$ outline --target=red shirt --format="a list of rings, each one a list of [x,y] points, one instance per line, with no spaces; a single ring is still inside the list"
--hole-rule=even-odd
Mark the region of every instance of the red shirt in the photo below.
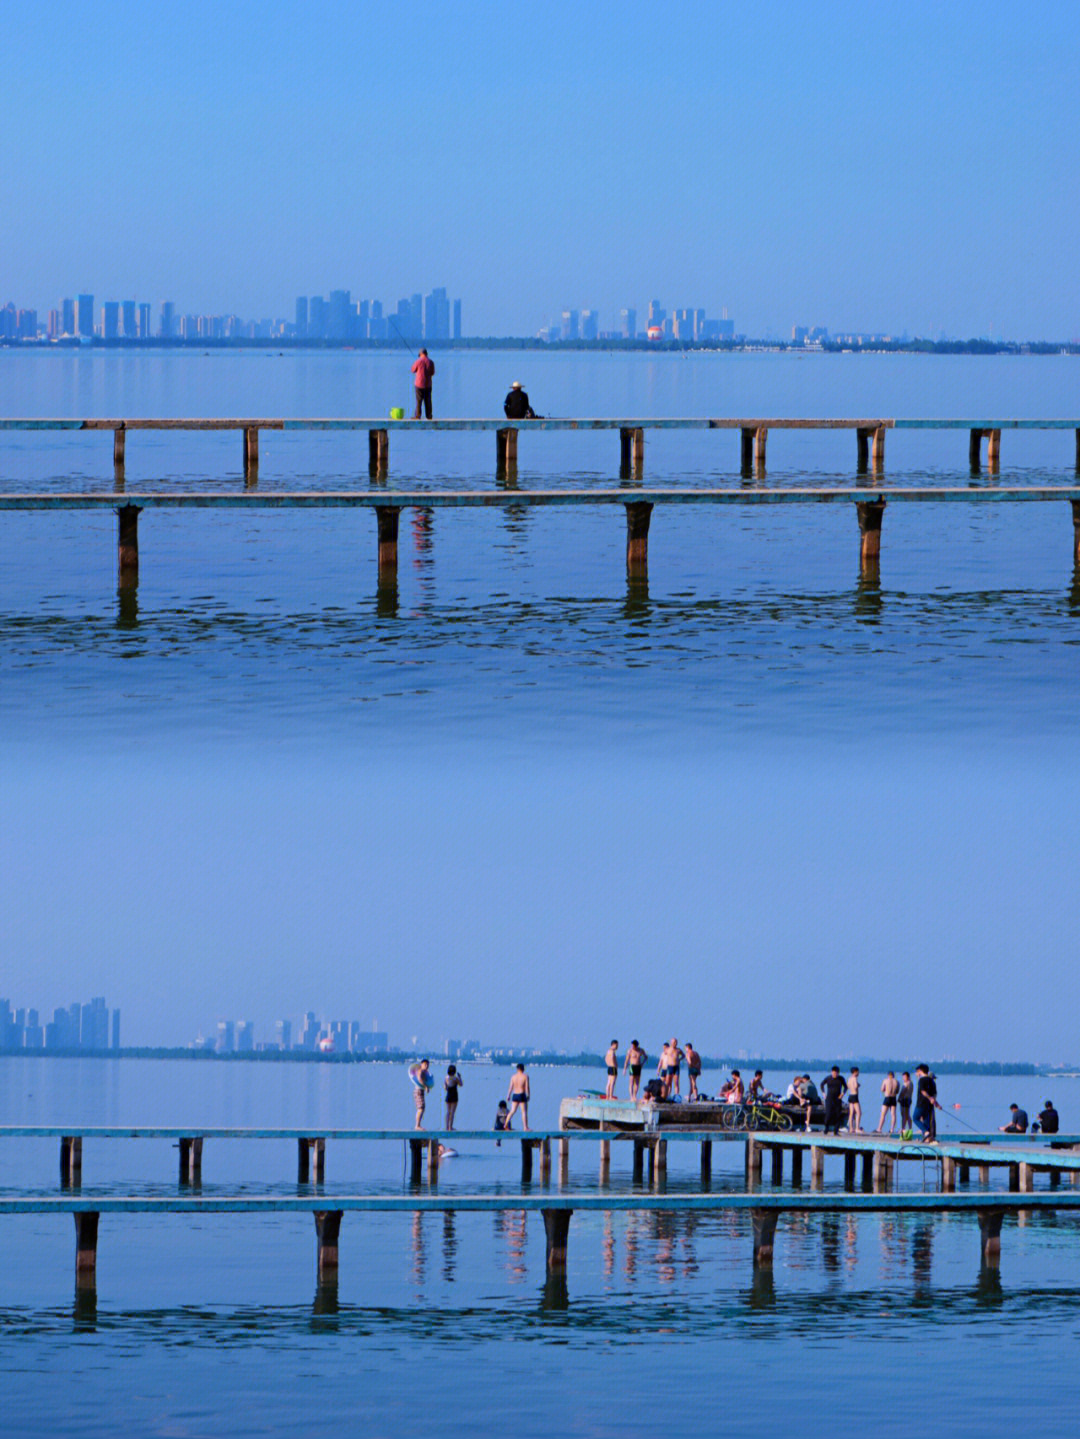
[[[435,368],[433,361],[426,355],[421,355],[413,364],[411,368],[416,377],[413,385],[418,389],[425,389],[430,387]]]

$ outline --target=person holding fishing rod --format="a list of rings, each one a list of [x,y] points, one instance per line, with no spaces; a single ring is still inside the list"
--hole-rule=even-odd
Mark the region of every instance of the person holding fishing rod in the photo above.
[[[432,419],[432,380],[435,370],[434,362],[429,358],[426,348],[422,347],[416,360],[411,367],[413,375],[416,400],[415,410],[413,418],[417,420],[421,419],[421,409],[425,410],[427,419]]]

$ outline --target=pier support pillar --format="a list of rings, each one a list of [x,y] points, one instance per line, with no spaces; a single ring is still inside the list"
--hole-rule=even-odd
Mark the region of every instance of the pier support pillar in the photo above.
[[[987,460],[989,470],[993,473],[999,472],[1000,464],[1001,429],[991,429],[987,431]]]
[[[988,1267],[997,1267],[1000,1261],[1001,1243],[1000,1238],[1004,1214],[999,1210],[978,1210],[978,1216],[980,1231],[982,1265]]]
[[[643,471],[644,461],[644,429],[635,427],[620,427],[620,470],[625,477],[640,477]]]
[[[78,1188],[81,1184],[82,1162],[82,1136],[65,1136],[61,1138],[60,1153],[60,1182],[62,1188]]]
[[[521,1179],[524,1184],[532,1180],[533,1158],[533,1141],[529,1139],[521,1139]]]
[[[257,480],[259,463],[259,430],[254,427],[244,427],[243,455],[244,477],[246,482],[253,483]]]
[[[380,581],[396,578],[398,561],[398,538],[400,514],[400,507],[379,505],[375,507],[378,527],[378,569]]]
[[[974,428],[970,430],[969,441],[969,466],[973,472],[977,472],[981,467],[981,442],[984,431]]]
[[[869,465],[869,459],[870,439],[873,432],[870,428],[859,427],[857,431],[857,473],[862,474],[867,472]]]
[[[642,1140],[634,1138],[633,1143],[632,1178],[635,1183],[642,1182],[644,1175],[645,1144]]]
[[[801,1187],[802,1181],[803,1155],[803,1150],[801,1146],[791,1149],[791,1183],[793,1188]]]
[[[1073,554],[1074,566],[1080,567],[1080,501],[1070,501],[1072,511],[1074,534]],[[1078,472],[1080,472],[1080,463],[1078,463]]]
[[[1009,1177],[1008,1187],[1010,1191],[1015,1192],[1020,1190],[1020,1165],[1016,1163],[1012,1163],[1008,1165]]]
[[[96,1271],[96,1262],[99,1222],[99,1213],[95,1211],[74,1213],[74,1219],[76,1238],[76,1282],[78,1287],[86,1287],[94,1283]]]
[[[629,575],[641,577],[647,574],[648,566],[648,540],[651,516],[653,505],[648,502],[634,502],[625,504],[627,523],[627,571]]]
[[[558,1164],[559,1168],[558,1181],[560,1185],[564,1185],[568,1182],[569,1172],[569,1159],[570,1147],[569,1140],[561,1137],[558,1142]]]
[[[764,1146],[752,1135],[748,1135],[746,1143],[746,1167],[748,1179],[761,1179],[763,1174]]]
[[[123,481],[125,470],[126,428],[122,425],[114,431],[114,453],[113,458],[115,479]]]
[[[543,1183],[550,1183],[552,1165],[551,1154],[551,1143],[549,1139],[545,1139],[539,1143],[540,1177]]]
[[[385,429],[373,429],[368,431],[369,439],[369,474],[373,477],[384,477],[388,469],[389,457],[389,432]]]
[[[771,1145],[771,1181],[773,1185],[783,1185],[783,1148],[777,1145]]]
[[[978,1165],[979,1182],[985,1186],[989,1184],[990,1174],[990,1167],[987,1163]]]
[[[956,1161],[947,1155],[942,1157],[942,1182],[941,1186],[943,1192],[954,1192],[956,1187]]]
[[[201,1167],[203,1139],[200,1135],[192,1137],[182,1137],[179,1141],[179,1184],[184,1185],[201,1185]]]
[[[708,1185],[711,1181],[712,1157],[712,1140],[704,1140],[701,1144],[701,1151],[700,1170],[702,1183]]]
[[[824,1175],[825,1151],[822,1146],[811,1146],[811,1180],[813,1188],[819,1188],[823,1185]]]
[[[751,1210],[753,1233],[753,1261],[755,1267],[772,1265],[774,1241],[778,1212],[772,1209],[758,1210]]]
[[[436,1184],[438,1179],[440,1142],[436,1139],[429,1139],[426,1146],[427,1154],[427,1176],[429,1184]]]
[[[856,1151],[844,1151],[844,1188],[848,1191],[854,1190],[856,1174],[857,1156]]]
[[[544,1209],[542,1212],[545,1226],[546,1244],[546,1265],[548,1273],[565,1273],[567,1264],[568,1235],[572,1209]]]
[[[860,559],[863,569],[872,568],[878,564],[880,555],[882,523],[885,505],[885,499],[875,501],[857,502],[856,507],[861,539],[860,544]]]
[[[608,1183],[610,1176],[611,1146],[610,1140],[601,1140],[599,1144],[599,1183],[604,1184]]]
[[[1032,1165],[1028,1163],[1021,1163],[1019,1167],[1018,1184],[1020,1192],[1032,1192],[1034,1189],[1034,1170]]]
[[[138,506],[127,504],[117,508],[118,522],[118,563],[119,577],[121,585],[137,581],[139,564],[138,539],[138,521],[140,510]]]
[[[1075,430],[1075,469],[1080,474],[1080,429]]]
[[[959,1162],[957,1168],[957,1178],[959,1184],[966,1185],[970,1183],[970,1169],[971,1167],[969,1163]]]
[[[874,471],[880,470],[884,464],[885,442],[885,426],[859,427],[857,431],[857,473],[866,473],[871,464]]]
[[[298,1183],[309,1183],[312,1177],[312,1167],[314,1170],[314,1183],[322,1184],[325,1180],[325,1137],[300,1137],[298,1141]]]
[[[518,431],[515,427],[496,430],[496,465],[498,473],[503,473],[510,469],[516,469],[518,461]]]
[[[874,1192],[882,1192],[888,1188],[888,1156],[882,1151],[878,1150],[873,1153],[872,1185]]]
[[[338,1269],[339,1261],[339,1235],[343,1211],[313,1211],[317,1238],[318,1270],[319,1276]]]
[[[666,1180],[667,1170],[667,1141],[662,1139],[657,1141],[655,1146],[656,1158],[656,1176],[659,1181]]]
[[[873,1164],[874,1156],[872,1151],[867,1151],[862,1154],[862,1165],[861,1186],[864,1191],[870,1191],[873,1186]]]
[[[1049,1184],[1050,1188],[1056,1188],[1060,1187],[1061,1178],[1061,1174],[1060,1170],[1054,1169],[1049,1172]]]
[[[875,471],[882,469],[884,465],[886,428],[882,425],[878,425],[873,431],[871,460],[872,466]]]
[[[422,1177],[422,1168],[424,1141],[420,1139],[409,1139],[410,1155],[410,1183],[419,1184]]]

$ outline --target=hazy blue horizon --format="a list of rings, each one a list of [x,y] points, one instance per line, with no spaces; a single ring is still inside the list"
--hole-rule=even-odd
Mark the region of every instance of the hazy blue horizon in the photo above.
[[[1076,79],[1080,42],[1071,5],[1048,2],[1033,12],[1003,5],[806,5],[769,0],[750,11],[673,2],[662,15],[601,0],[588,8],[554,0],[539,26],[490,3],[425,12],[414,49],[399,14],[332,0],[308,8],[302,26],[286,3],[146,7],[114,0],[87,16],[76,0],[57,0],[12,15],[6,31],[7,81],[0,96],[0,150],[9,202],[0,221],[0,290],[43,314],[65,294],[176,302],[181,312],[290,316],[295,297],[343,289],[389,301],[440,285],[463,300],[469,334],[534,334],[565,308],[596,308],[606,330],[621,306],[727,308],[740,334],[785,335],[795,323],[843,332],[1072,337],[1080,333],[1080,278],[1070,260],[1080,204],[1067,181],[1080,159]]]

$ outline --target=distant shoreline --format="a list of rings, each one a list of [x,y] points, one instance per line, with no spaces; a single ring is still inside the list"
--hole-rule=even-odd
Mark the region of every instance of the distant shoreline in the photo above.
[[[0,1050],[0,1059],[138,1059],[236,1063],[304,1063],[329,1064],[381,1063],[405,1064],[417,1056],[412,1052],[396,1050],[379,1053],[325,1053],[302,1050],[264,1050],[226,1053],[185,1047],[126,1047],[119,1049]],[[824,1058],[743,1058],[703,1056],[703,1069],[725,1070],[735,1067],[748,1071],[758,1068],[775,1071],[827,1070],[834,1062],[846,1068],[855,1065],[868,1072],[901,1071],[914,1066],[920,1059],[881,1059],[872,1057]],[[930,1059],[926,1061],[937,1074],[985,1076],[1072,1077],[1080,1072],[1075,1066],[1051,1066],[1022,1062],[983,1062]],[[603,1068],[603,1056],[598,1053],[573,1055],[506,1051],[478,1063],[506,1068],[521,1061],[529,1065],[553,1067]],[[470,1064],[479,1061],[455,1057],[453,1063]],[[443,1063],[443,1056],[434,1056],[435,1063]]]
[[[400,346],[385,340],[354,340],[298,339],[294,337],[209,339],[122,339],[0,340],[0,350],[40,353],[125,350],[144,351],[223,351],[234,350],[367,352],[413,350],[423,344],[433,351],[498,351],[513,350],[551,352],[745,353],[778,352],[799,355],[869,353],[899,353],[941,355],[1080,355],[1080,341],[993,341],[982,339],[952,340],[875,340],[844,342],[830,340],[808,346],[780,340],[746,338],[712,342],[626,339],[546,341],[533,337],[468,337],[457,340],[401,342]]]

